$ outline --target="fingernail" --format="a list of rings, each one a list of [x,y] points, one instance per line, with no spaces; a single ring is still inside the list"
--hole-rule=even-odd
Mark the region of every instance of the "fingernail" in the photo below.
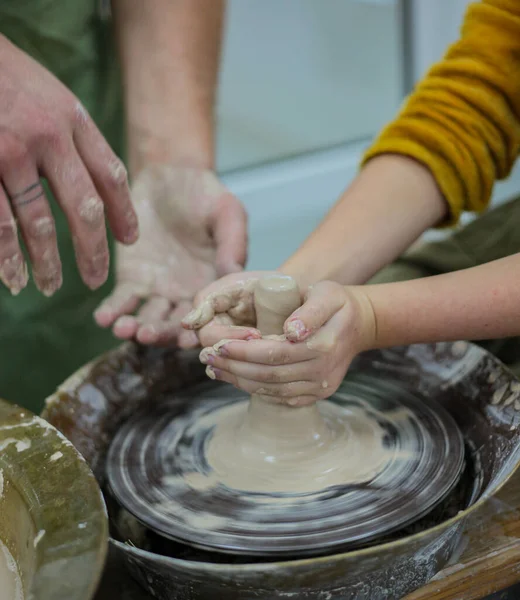
[[[115,315],[111,309],[103,307],[99,307],[94,313],[94,318],[97,319],[113,319]]]
[[[23,288],[25,288],[28,282],[28,268],[21,254],[15,254],[15,255],[4,260],[0,267],[0,278],[9,289],[12,295],[17,296]]]
[[[199,360],[204,364],[213,364],[215,359],[215,349],[212,347],[205,347],[207,348],[203,348],[199,354]]]
[[[182,319],[181,324],[185,327],[189,329],[192,329],[194,322],[196,322],[197,317],[200,312],[200,308],[196,308],[192,310]]]
[[[123,327],[126,325],[133,325],[134,321],[134,317],[129,316],[125,315],[117,319],[117,320],[114,325],[115,328]]]
[[[211,365],[215,364],[215,356],[210,350],[206,350],[206,348],[200,353],[199,358],[200,362],[204,365]]]
[[[303,322],[299,319],[295,319],[288,322],[285,327],[285,331],[287,336],[297,340],[303,339],[308,333],[307,329]]]
[[[48,279],[41,282],[38,282],[37,286],[44,296],[50,297],[61,288],[62,284],[62,279],[61,274],[59,277],[55,278]]]
[[[223,356],[229,356],[229,349],[225,346],[228,344],[216,348],[218,355]]]
[[[139,236],[139,230],[136,228],[130,233],[124,237],[124,243],[129,245],[134,243],[138,240]]]
[[[209,366],[207,366],[206,371],[205,370],[207,376],[211,379],[213,380],[217,379],[217,375],[216,371],[213,367]]]
[[[157,336],[158,332],[157,333],[157,328],[154,324],[149,324],[142,327],[142,332],[152,336]]]
[[[262,336],[260,332],[256,330],[254,330],[250,332],[250,334],[244,339],[247,341],[261,339]]]

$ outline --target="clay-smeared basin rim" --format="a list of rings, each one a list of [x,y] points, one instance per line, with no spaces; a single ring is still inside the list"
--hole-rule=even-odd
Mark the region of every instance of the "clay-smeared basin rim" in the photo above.
[[[106,556],[108,544],[108,519],[104,500],[95,478],[86,462],[69,441],[49,423],[30,412],[0,399],[0,468],[5,475],[4,479],[14,486],[25,502],[33,521],[36,535],[35,539],[36,563],[35,573],[25,597],[41,600],[88,600],[92,597],[99,582]]]

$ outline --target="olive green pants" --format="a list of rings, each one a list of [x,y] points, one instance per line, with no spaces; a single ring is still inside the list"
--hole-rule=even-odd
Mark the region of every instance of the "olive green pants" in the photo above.
[[[394,263],[385,268],[372,279],[372,283],[383,283],[408,280],[460,270],[476,266],[520,252],[520,198],[517,198],[488,212],[443,240],[425,243],[410,251]],[[480,342],[481,345],[497,356],[520,377],[520,338],[508,338],[508,339]],[[520,276],[517,272],[511,276]]]

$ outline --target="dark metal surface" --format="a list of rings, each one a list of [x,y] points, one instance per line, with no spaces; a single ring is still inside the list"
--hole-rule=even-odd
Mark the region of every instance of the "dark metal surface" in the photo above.
[[[485,597],[481,600],[520,600],[520,584],[509,588]]]
[[[369,480],[360,484],[326,488],[319,492],[292,494],[249,493],[224,486],[196,488],[183,476],[197,474],[201,480],[211,473],[204,454],[213,432],[213,426],[195,427],[225,407],[238,402],[247,406],[248,397],[231,386],[208,383],[168,397],[136,413],[118,432],[108,454],[107,473],[111,491],[121,505],[149,528],[171,539],[207,550],[262,557],[292,557],[325,554],[360,546],[416,521],[444,499],[458,481],[463,468],[464,448],[462,437],[453,419],[441,406],[425,397],[417,397],[384,379],[366,378],[358,374],[347,379],[330,401],[347,416],[359,411],[369,419],[374,419],[384,431],[385,444],[392,458]]]
[[[155,598],[167,600],[272,600],[292,598],[298,600],[396,600],[423,585],[446,564],[457,545],[465,519],[504,484],[517,467],[520,457],[519,435],[520,415],[520,383],[498,360],[473,344],[449,343],[410,347],[370,353],[359,357],[352,366],[351,373],[361,372],[368,376],[391,378],[403,388],[438,402],[453,416],[464,436],[468,459],[474,468],[472,479],[474,496],[472,506],[453,515],[442,515],[439,523],[423,531],[412,530],[404,537],[360,550],[318,558],[280,562],[242,564],[202,561],[158,554],[148,550],[146,535],[141,540],[139,530],[131,540],[142,548],[131,545],[125,535],[119,542],[113,537],[111,543],[129,565],[130,571]],[[45,416],[71,439],[93,467],[100,482],[104,484],[104,463],[107,450],[116,431],[144,403],[158,401],[162,393],[170,394],[204,380],[204,369],[198,362],[196,353],[188,354],[171,351],[148,351],[127,345],[83,370],[68,382],[64,388],[50,400]]]

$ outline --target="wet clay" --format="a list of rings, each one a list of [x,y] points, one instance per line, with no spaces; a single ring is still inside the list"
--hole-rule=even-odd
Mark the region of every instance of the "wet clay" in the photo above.
[[[359,483],[372,479],[392,456],[384,446],[384,432],[375,419],[362,410],[343,411],[335,404],[328,402],[296,408],[279,403],[271,397],[252,395],[250,402],[233,404],[214,413],[214,431],[206,450],[206,460],[212,471],[211,484],[221,483],[233,489],[252,492],[279,493],[305,493],[318,491],[331,486]],[[301,299],[298,287],[292,278],[281,276],[269,276],[259,282],[255,291],[255,305],[258,327],[262,334],[271,336],[282,333],[285,320],[300,306]]]
[[[22,584],[17,565],[15,560],[5,545],[0,540],[0,598],[7,600],[23,600],[24,597]]]
[[[293,409],[278,405],[269,407],[269,411],[263,411],[260,403],[236,403],[215,412],[212,417],[217,421],[213,435],[206,451],[206,459],[213,472],[210,479],[234,489],[253,492],[290,493],[306,493],[319,491],[331,486],[359,483],[371,480],[393,457],[393,451],[384,446],[385,433],[377,421],[362,409],[351,407],[348,411],[329,401],[322,401],[319,406]]]

